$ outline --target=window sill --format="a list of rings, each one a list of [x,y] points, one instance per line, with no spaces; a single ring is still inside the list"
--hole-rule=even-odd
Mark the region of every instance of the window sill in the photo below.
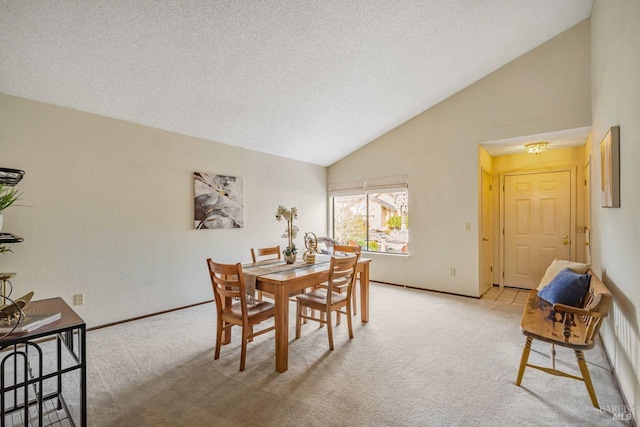
[[[362,250],[361,252],[362,254],[367,256],[371,255],[392,256],[404,257],[408,257],[411,255],[408,253],[400,253],[388,252],[372,251]]]

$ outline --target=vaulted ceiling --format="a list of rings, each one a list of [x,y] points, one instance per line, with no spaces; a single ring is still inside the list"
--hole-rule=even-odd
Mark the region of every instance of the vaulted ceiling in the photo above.
[[[319,0],[315,1],[195,0],[26,1],[0,0],[0,92],[325,166],[330,164],[590,16],[591,0]]]

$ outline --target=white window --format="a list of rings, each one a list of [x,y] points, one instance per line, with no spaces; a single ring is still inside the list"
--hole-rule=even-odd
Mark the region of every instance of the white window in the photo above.
[[[329,193],[333,201],[333,237],[342,243],[358,244],[365,251],[408,254],[409,246],[408,197],[408,188],[407,175],[386,177],[330,184]]]

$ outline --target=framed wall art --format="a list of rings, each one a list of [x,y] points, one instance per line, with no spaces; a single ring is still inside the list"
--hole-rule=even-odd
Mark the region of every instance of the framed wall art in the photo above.
[[[600,144],[601,164],[601,201],[602,207],[612,208],[616,208],[620,207],[620,137],[619,139],[620,129],[618,125],[610,128],[606,135]]]
[[[194,207],[195,229],[216,229],[243,228],[244,224],[243,187],[243,179],[240,177],[194,172]]]

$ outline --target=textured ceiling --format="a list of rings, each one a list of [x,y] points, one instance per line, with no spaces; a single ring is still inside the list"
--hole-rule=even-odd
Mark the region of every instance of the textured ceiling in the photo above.
[[[0,0],[0,92],[326,166],[332,163],[588,17],[592,0],[411,0],[317,1],[109,0],[28,1]]]

